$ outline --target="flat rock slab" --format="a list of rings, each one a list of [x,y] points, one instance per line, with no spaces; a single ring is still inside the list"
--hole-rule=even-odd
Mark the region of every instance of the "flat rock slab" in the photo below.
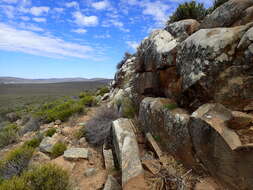
[[[105,146],[103,146],[103,154],[105,167],[107,170],[111,170],[115,168],[114,160],[112,150],[110,149],[105,149]]]
[[[103,190],[121,190],[121,187],[117,181],[113,176],[109,175],[107,179],[106,183]]]
[[[160,148],[153,137],[150,133],[147,133],[146,136],[147,139],[152,148],[155,152],[158,157],[161,158],[163,154]]]
[[[64,153],[63,157],[66,159],[88,159],[89,155],[89,150],[86,148],[71,148],[67,150]]]
[[[144,160],[146,161],[142,161],[142,163],[144,167],[145,168],[149,170],[149,171],[155,175],[159,173],[161,169],[161,165],[159,161],[157,160]]]

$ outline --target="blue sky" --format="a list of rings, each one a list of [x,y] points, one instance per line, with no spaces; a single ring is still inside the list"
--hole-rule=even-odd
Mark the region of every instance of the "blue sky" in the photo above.
[[[78,0],[74,1],[60,0],[0,0],[0,76],[10,76],[27,78],[76,77],[84,77],[88,78],[99,77],[111,78],[114,76],[116,64],[119,62],[125,51],[134,52],[136,47],[144,37],[148,36],[151,31],[156,28],[162,28],[167,19],[179,4],[188,0]],[[212,0],[196,0],[203,3],[208,7],[212,4]]]

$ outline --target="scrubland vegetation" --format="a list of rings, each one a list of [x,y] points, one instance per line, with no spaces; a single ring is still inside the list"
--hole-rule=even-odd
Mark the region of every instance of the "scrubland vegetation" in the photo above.
[[[211,13],[217,8],[221,5],[227,2],[229,0],[215,0],[213,4],[214,5],[209,8],[205,8],[203,3],[197,3],[196,1],[186,2],[179,5],[176,10],[172,15],[168,21],[168,23],[171,23],[185,19],[195,19],[199,21],[203,20],[205,17],[206,16]]]

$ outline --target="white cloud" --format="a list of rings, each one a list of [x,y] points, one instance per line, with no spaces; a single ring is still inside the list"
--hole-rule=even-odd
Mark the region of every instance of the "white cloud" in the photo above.
[[[103,27],[107,27],[114,26],[121,30],[122,31],[126,32],[130,32],[130,30],[125,28],[124,25],[124,23],[116,19],[108,19],[110,20],[106,20],[102,25]]]
[[[139,45],[136,41],[126,41],[126,44],[131,48],[134,50],[136,50]]]
[[[89,46],[81,45],[65,41],[54,36],[49,36],[39,35],[33,32],[24,30],[19,30],[9,25],[4,24],[0,22],[0,49],[9,51],[13,51],[22,52],[35,55],[62,58],[66,57],[85,58],[92,58],[95,56],[91,55],[94,49]]]
[[[109,34],[104,34],[100,35],[95,35],[94,38],[99,38],[103,39],[110,38],[112,36]]]
[[[33,18],[34,21],[39,22],[45,22],[48,21],[44,18]]]
[[[19,1],[17,0],[1,0],[2,2],[9,3],[17,3]]]
[[[168,19],[168,15],[167,12],[170,8],[170,6],[166,4],[159,1],[155,1],[157,2],[152,2],[144,3],[142,6],[144,7],[143,14],[145,15],[149,15],[154,17],[154,20],[159,21],[157,22],[164,23]]]
[[[25,23],[21,22],[23,23],[19,23],[18,26],[19,27],[26,30],[34,31],[38,32],[42,32],[45,30],[33,24],[29,24]]]
[[[73,13],[73,18],[74,16],[75,20],[74,22],[79,25],[82,26],[94,26],[98,25],[99,21],[98,22],[98,17],[96,16],[86,16],[81,13],[82,12],[77,11]]]
[[[65,6],[69,8],[73,7],[78,8],[79,6],[78,2],[74,1],[66,3],[65,2]]]
[[[81,29],[76,29],[71,31],[79,34],[83,34],[87,32],[87,30],[83,29],[79,28]]]
[[[50,9],[49,7],[45,7],[41,6],[43,7],[32,7],[29,12],[35,16],[39,16],[43,14],[43,13],[47,13]]]
[[[103,1],[95,2],[91,4],[92,7],[98,10],[103,10],[109,8],[110,8],[110,3],[106,0]]]
[[[62,13],[64,10],[64,8],[54,8],[53,10],[59,13]]]
[[[3,11],[7,17],[11,19],[14,18],[15,12],[15,8],[12,6],[7,5],[5,6],[0,6],[0,7]]]
[[[21,16],[20,19],[24,21],[29,21],[31,19],[27,16]]]

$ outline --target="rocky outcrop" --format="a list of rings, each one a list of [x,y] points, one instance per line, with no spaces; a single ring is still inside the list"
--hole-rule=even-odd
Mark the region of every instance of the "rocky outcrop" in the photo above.
[[[248,159],[253,154],[252,150],[251,145],[242,145],[239,137],[235,131],[230,129],[226,123],[233,118],[231,111],[219,104],[205,104],[192,114],[189,126],[191,136],[194,148],[196,155],[212,175],[215,176],[231,188],[234,189],[252,189],[253,185],[252,174],[248,171],[253,169]],[[244,167],[248,164],[248,168]]]
[[[251,143],[253,143],[252,121],[253,105],[253,32],[252,14],[253,0],[231,0],[218,8],[200,23],[194,20],[185,20],[167,25],[165,29],[157,30],[151,33],[149,37],[144,39],[133,56],[125,61],[117,73],[110,94],[110,99],[120,112],[125,105],[115,103],[127,97],[134,102],[137,112],[138,119],[145,134],[150,133],[158,141],[162,149],[170,153],[187,167],[195,169],[201,166],[210,173],[228,189],[253,189],[251,160],[253,159],[253,152]]]
[[[208,16],[205,18],[201,25],[201,28],[207,28],[224,27],[228,27],[234,25],[232,24],[238,21],[236,20],[240,20],[245,13],[244,12],[246,9],[252,6],[253,6],[253,4],[252,0],[230,0],[219,7],[213,12]]]
[[[193,19],[185,19],[187,20],[183,20],[169,24],[166,26],[165,30],[169,32],[171,34],[176,38],[179,38],[179,41],[183,41],[184,40],[199,29],[200,25],[201,24],[197,21]]]
[[[189,115],[186,110],[177,107],[173,108],[174,104],[176,103],[172,100],[164,98],[156,98],[146,97],[142,102],[140,106],[139,117],[140,122],[143,127],[145,132],[151,132],[153,136],[159,139],[159,143],[162,145],[163,149],[168,151],[182,161],[186,166],[190,167],[196,164],[195,163],[192,151],[192,145],[188,129]]]
[[[185,40],[181,45],[181,47],[177,57],[177,67],[182,78],[182,87],[190,99],[188,103],[196,102],[195,109],[202,104],[212,100],[223,104],[234,109],[242,109],[251,99],[253,90],[251,87],[252,79],[247,77],[250,75],[252,69],[252,65],[248,64],[245,55],[246,51],[238,51],[237,48],[238,44],[246,44],[242,42],[240,43],[241,38],[246,38],[248,37],[243,37],[245,32],[252,26],[250,25],[231,28],[226,28],[204,29],[200,30]],[[192,100],[190,96],[195,96]],[[237,104],[239,99],[241,104]],[[193,89],[194,94],[191,93]]]
[[[145,189],[144,176],[143,170],[139,155],[139,151],[138,146],[135,135],[132,129],[132,124],[131,120],[120,118],[122,119],[115,120],[113,123],[113,142],[114,148],[120,168],[121,168],[122,176],[122,185],[123,189]]]

